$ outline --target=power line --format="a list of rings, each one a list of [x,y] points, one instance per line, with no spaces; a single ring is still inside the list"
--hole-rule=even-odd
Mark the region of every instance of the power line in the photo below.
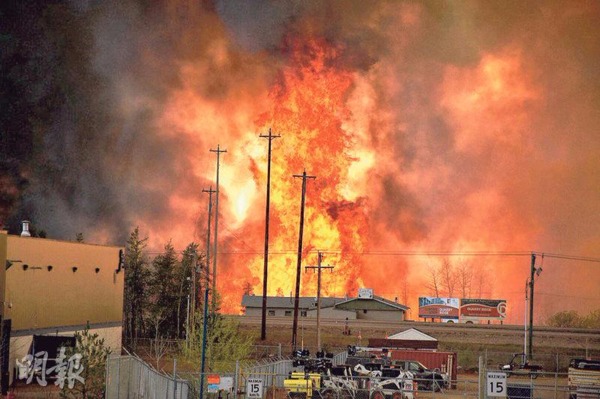
[[[423,252],[419,251],[415,252],[409,251],[360,251],[360,252],[336,250],[322,250],[320,252],[326,254],[368,255],[375,256],[529,256],[533,253],[528,251],[516,252],[461,252],[429,251]],[[283,249],[285,250],[274,251],[270,251],[270,254],[295,254],[297,251],[290,249]],[[258,254],[263,253],[258,250],[254,250],[246,252],[229,252],[230,254],[234,253],[241,254]],[[308,253],[316,254],[318,250],[309,250]]]
[[[459,252],[445,251],[362,251],[356,252],[352,251],[332,250],[320,250],[325,254],[341,254],[350,255],[373,256],[444,256],[448,257],[461,256],[486,257],[484,256],[497,257],[528,257],[533,254],[542,256],[546,258],[552,258],[585,262],[600,263],[600,258],[583,256],[570,255],[532,251],[461,251]],[[259,255],[263,253],[262,250],[254,250],[247,244],[240,239],[243,245],[248,247],[249,251],[219,251],[220,254],[235,255]],[[297,254],[297,250],[289,249],[283,249],[281,250],[270,250],[268,255],[292,255]],[[145,254],[163,254],[166,252],[150,251],[145,252]],[[308,253],[317,254],[319,250],[309,250]],[[176,253],[183,253],[183,251],[176,251]]]
[[[221,223],[221,227],[225,229],[225,231],[229,233],[232,237],[236,239],[239,244],[240,242],[242,246],[249,250],[253,254],[257,254],[260,252],[254,252],[254,249],[241,238],[237,235],[230,229],[228,225]],[[219,253],[224,254],[234,254],[242,252],[240,251],[235,251],[235,250],[231,252],[224,251],[220,251]],[[235,248],[234,247],[235,242],[226,242],[222,244],[224,244],[231,248]]]
[[[574,299],[596,300],[600,300],[600,297],[585,297],[581,296],[565,295],[549,293],[541,292],[536,292],[536,295],[540,295],[550,297],[556,297]]]
[[[552,258],[562,259],[567,260],[576,260],[580,261],[589,262],[600,263],[600,258],[588,257],[579,256],[567,255],[550,253],[538,252],[534,252],[535,254],[540,255],[543,257]]]

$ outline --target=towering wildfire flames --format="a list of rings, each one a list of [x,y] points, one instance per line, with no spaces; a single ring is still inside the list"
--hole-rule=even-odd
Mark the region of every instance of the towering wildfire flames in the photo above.
[[[372,287],[376,294],[409,305],[416,319],[417,296],[434,295],[434,274],[444,264],[453,266],[454,288],[440,284],[440,296],[507,298],[509,322],[523,321],[525,279],[530,275],[528,250],[598,257],[600,215],[599,108],[600,29],[596,27],[600,6],[595,0],[556,4],[544,2],[273,2],[166,2],[150,7],[132,0],[76,7],[65,4],[44,7],[33,24],[12,31],[23,43],[38,43],[36,50],[16,43],[2,65],[18,59],[45,60],[54,73],[47,77],[28,67],[19,72],[22,80],[31,82],[32,99],[15,103],[28,130],[29,143],[10,153],[3,176],[3,217],[10,214],[12,223],[26,217],[55,237],[72,238],[81,230],[88,241],[122,242],[136,224],[149,236],[154,252],[170,239],[178,249],[193,241],[206,243],[208,199],[201,189],[215,187],[216,157],[208,149],[226,149],[221,156],[218,282],[225,312],[239,312],[243,287],[249,284],[257,295],[262,294],[267,140],[258,136],[271,130],[281,136],[273,141],[268,295],[290,295],[294,290],[302,181],[292,176],[306,172],[317,179],[307,181],[303,266],[316,264],[319,249],[334,271],[324,273],[323,296],[355,295],[359,287]],[[600,307],[600,273],[593,273],[593,264],[546,258],[536,286],[540,319],[561,310],[587,311]],[[316,295],[316,273],[302,271],[302,295]]]

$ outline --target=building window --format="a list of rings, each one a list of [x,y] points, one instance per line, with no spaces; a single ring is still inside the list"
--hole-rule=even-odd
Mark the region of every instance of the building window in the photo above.
[[[275,310],[268,310],[268,316],[275,316]]]
[[[307,311],[301,311],[300,315],[302,316],[300,317],[307,317]]]
[[[366,314],[367,313],[367,309],[363,309],[363,313]]]
[[[291,316],[292,314],[293,313],[289,310],[286,310],[285,312],[285,316]]]

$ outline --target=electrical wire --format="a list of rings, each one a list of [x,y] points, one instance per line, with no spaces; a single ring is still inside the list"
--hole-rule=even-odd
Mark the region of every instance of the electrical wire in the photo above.
[[[532,252],[532,254],[541,255],[543,260],[543,257],[562,259],[567,260],[571,260],[582,261],[587,262],[600,263],[600,258],[589,257],[569,255],[541,252]]]
[[[542,262],[544,258],[550,258],[585,262],[600,263],[600,258],[533,251],[460,251],[456,252],[450,251],[384,251],[380,250],[355,252],[351,251],[333,250],[316,250],[308,250],[307,253],[315,254],[319,252],[326,254],[339,254],[369,256],[415,256],[448,257],[460,256],[465,257],[522,257],[534,255],[542,256]],[[242,240],[239,241],[249,250],[229,250],[219,251],[219,254],[234,255],[260,255],[264,253],[264,250],[254,250]],[[293,255],[297,254],[297,250],[287,249],[281,250],[270,250],[268,255]],[[144,251],[145,254],[154,255],[160,255],[166,253],[163,251]],[[183,254],[184,251],[176,250],[175,254]]]

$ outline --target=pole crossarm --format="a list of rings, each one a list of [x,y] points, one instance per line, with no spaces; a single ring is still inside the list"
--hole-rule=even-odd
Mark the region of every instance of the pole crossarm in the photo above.
[[[268,138],[269,140],[270,141],[276,138],[278,138],[282,136],[278,134],[274,135],[272,133],[271,128],[269,128],[269,133],[267,134],[263,134],[259,135],[259,137],[264,138]]]
[[[305,271],[311,269],[333,269],[334,267],[335,266],[323,265],[321,266],[305,266]]]

